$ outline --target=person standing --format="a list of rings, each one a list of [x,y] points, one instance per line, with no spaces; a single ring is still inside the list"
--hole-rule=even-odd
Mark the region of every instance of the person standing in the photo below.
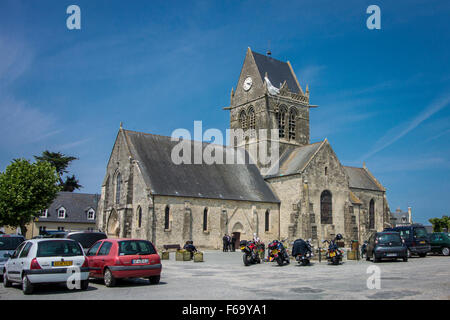
[[[234,251],[235,253],[236,239],[236,238],[234,234],[232,234],[231,243],[233,253]]]
[[[223,238],[223,252],[227,252],[228,250],[228,238],[226,233]]]
[[[230,252],[232,251],[231,244],[231,238],[228,234],[227,236],[227,251],[231,251]]]

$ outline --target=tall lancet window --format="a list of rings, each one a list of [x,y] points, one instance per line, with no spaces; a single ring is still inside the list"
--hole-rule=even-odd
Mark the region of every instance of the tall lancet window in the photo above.
[[[322,224],[332,224],[332,197],[331,193],[327,190],[326,190],[324,191],[323,191],[320,197],[321,223]]]
[[[115,203],[118,204],[120,203],[121,185],[122,184],[121,175],[119,172],[116,177],[116,188]]]
[[[291,108],[289,115],[289,140],[295,140],[296,136],[296,121],[297,113],[295,109],[293,108]]]
[[[239,116],[239,121],[241,129],[245,130],[243,131],[247,130],[247,116],[245,111],[241,111],[240,115]]]
[[[279,137],[284,139],[285,135],[286,110],[284,107],[280,107],[279,111],[277,113],[277,117],[279,132]]]
[[[248,112],[249,124],[249,129],[255,129],[256,125],[255,124],[255,113],[253,107],[250,107]]]
[[[369,204],[369,229],[375,229],[375,204],[373,199],[372,198]]]

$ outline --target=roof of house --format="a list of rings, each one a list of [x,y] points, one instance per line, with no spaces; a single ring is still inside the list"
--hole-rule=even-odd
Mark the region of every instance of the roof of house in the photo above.
[[[201,148],[203,154],[206,147],[213,148],[218,152],[223,152],[225,155],[235,150],[233,148],[188,140],[182,140],[188,144],[191,152],[191,164],[187,163],[175,164],[171,156],[173,148],[181,141],[172,141],[170,137],[155,135],[127,130],[123,130],[133,157],[137,160],[144,179],[149,187],[152,194],[157,195],[177,196],[203,198],[254,201],[260,202],[279,203],[278,199],[264,180],[255,164],[248,163],[242,164],[207,164],[203,161],[199,164],[193,164],[195,148]],[[246,151],[244,156],[249,157]]]
[[[288,63],[278,60],[266,55],[260,54],[256,52],[252,51],[253,56],[260,74],[262,80],[264,81],[265,74],[267,73],[269,79],[273,86],[280,88],[282,84],[285,80],[291,92],[297,93],[301,91],[294,74],[290,67]]]
[[[343,166],[347,173],[349,177],[349,186],[352,188],[380,191],[385,191],[383,187],[377,182],[365,168],[359,168],[355,167]]]
[[[287,148],[280,157],[278,164],[279,168],[277,173],[271,173],[264,178],[270,178],[288,175],[300,173],[306,166],[318,151],[325,141],[321,141],[316,143],[298,147],[292,148]]]
[[[100,197],[98,194],[90,194],[67,192],[59,192],[56,199],[52,203],[48,209],[47,214],[47,218],[38,217],[39,222],[49,221],[50,222],[73,223],[91,223],[95,224],[95,219],[96,215],[94,215],[94,220],[89,220],[87,217],[87,213],[91,208],[97,211],[98,202]],[[63,219],[58,217],[58,210],[62,207],[64,207],[66,211],[66,217]]]

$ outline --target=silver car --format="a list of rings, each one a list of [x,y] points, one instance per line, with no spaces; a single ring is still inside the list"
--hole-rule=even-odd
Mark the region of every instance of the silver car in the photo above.
[[[18,283],[22,284],[23,293],[28,294],[32,293],[35,286],[39,284],[50,283],[61,283],[66,284],[69,289],[76,289],[87,290],[89,282],[89,271],[88,260],[85,255],[80,244],[74,240],[66,239],[33,239],[24,242],[16,249],[4,266],[4,272],[3,279],[4,287],[9,287],[14,283]]]
[[[16,249],[21,243],[25,241],[25,238],[21,235],[16,235],[0,234],[0,278],[3,278],[3,274],[4,266],[10,255],[12,255]]]

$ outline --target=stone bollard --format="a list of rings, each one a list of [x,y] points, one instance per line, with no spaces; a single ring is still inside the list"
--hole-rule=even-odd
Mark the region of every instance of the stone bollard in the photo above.
[[[184,249],[183,256],[183,261],[190,261],[191,259],[191,253],[189,251],[185,250]]]
[[[169,251],[162,251],[161,254],[161,260],[169,260],[170,258]]]
[[[195,252],[194,255],[194,262],[203,262],[203,252]]]
[[[352,250],[347,250],[347,260],[357,260],[357,252]]]
[[[176,261],[184,261],[184,252],[186,252],[186,250],[182,249],[178,250],[176,252]]]

